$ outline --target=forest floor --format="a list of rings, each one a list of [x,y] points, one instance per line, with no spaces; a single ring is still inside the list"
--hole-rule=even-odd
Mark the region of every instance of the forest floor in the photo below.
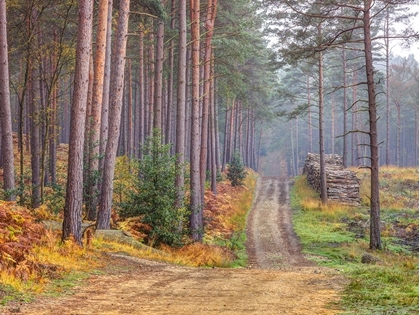
[[[292,228],[289,201],[289,179],[278,177],[261,177],[258,181],[256,194],[253,207],[248,217],[247,244],[249,267],[233,269],[221,268],[193,268],[131,257],[124,253],[105,253],[107,262],[105,269],[85,280],[69,294],[58,297],[42,297],[29,304],[11,305],[3,310],[5,315],[14,314],[185,314],[300,314],[339,314],[338,300],[346,281],[336,270],[317,266],[305,258],[301,252],[298,239]]]

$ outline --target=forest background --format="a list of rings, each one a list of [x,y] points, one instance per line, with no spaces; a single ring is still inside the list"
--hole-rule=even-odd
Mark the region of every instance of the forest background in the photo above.
[[[307,152],[340,153],[345,165],[370,166],[371,154],[368,111],[366,105],[369,94],[364,86],[366,69],[363,42],[364,36],[356,22],[342,21],[325,8],[313,2],[299,9],[287,1],[189,1],[147,1],[131,4],[127,1],[85,1],[2,1],[2,52],[8,57],[2,68],[2,144],[0,164],[4,170],[4,199],[17,199],[19,203],[36,209],[53,196],[65,196],[64,209],[63,240],[72,235],[81,243],[81,217],[97,222],[98,229],[110,229],[116,155],[125,156],[130,160],[144,160],[144,156],[153,152],[152,159],[167,153],[174,158],[174,198],[178,209],[188,208],[189,231],[194,241],[202,241],[204,192],[207,180],[216,194],[216,182],[237,151],[245,166],[258,170],[260,157],[276,151],[287,161],[289,175],[298,175]],[[412,54],[405,57],[392,54],[394,45],[408,45],[418,36],[411,26],[413,1],[402,1],[396,4],[382,1],[374,5],[370,1],[355,7],[340,5],[340,10],[371,13],[371,27],[375,73],[376,102],[373,106],[377,112],[378,165],[418,166],[418,63]],[[60,143],[70,143],[67,178],[57,179],[57,148]],[[20,154],[15,158],[10,153],[13,130]],[[160,139],[144,152],[141,148],[149,137]],[[24,166],[24,152],[31,152],[30,170]],[[323,37],[314,31],[318,24],[323,26]],[[279,40],[269,49],[267,38]],[[334,43],[334,34],[340,34],[340,41]],[[13,159],[17,161],[16,171],[11,169]],[[319,111],[321,94],[323,114]],[[160,144],[169,145],[158,152]],[[319,55],[323,72],[320,77]],[[405,27],[395,29],[396,23]]]

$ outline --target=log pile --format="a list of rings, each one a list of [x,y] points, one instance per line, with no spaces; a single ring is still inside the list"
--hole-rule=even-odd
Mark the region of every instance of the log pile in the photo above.
[[[327,184],[327,195],[329,200],[335,201],[356,206],[360,206],[361,199],[360,196],[360,183],[354,172],[344,168],[342,157],[336,154],[325,154],[325,165]],[[308,153],[304,163],[303,174],[307,176],[307,181],[312,188],[318,192],[320,192],[320,155],[313,153]]]

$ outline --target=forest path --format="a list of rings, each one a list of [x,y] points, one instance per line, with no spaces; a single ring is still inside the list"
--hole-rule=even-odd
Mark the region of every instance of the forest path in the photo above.
[[[305,259],[301,251],[299,240],[294,232],[291,219],[292,213],[289,203],[289,182],[288,178],[282,177],[263,177],[258,179],[257,186],[257,192],[252,209],[248,217],[247,230],[247,247],[250,266],[265,269],[284,269],[297,268],[307,266],[313,266],[314,264]]]
[[[33,303],[20,305],[4,310],[5,314],[144,314],[150,315],[203,314],[214,315],[247,314],[294,314],[299,315],[340,314],[339,310],[334,308],[334,302],[338,302],[344,281],[334,270],[315,266],[306,260],[300,251],[299,243],[291,225],[291,211],[289,206],[288,181],[279,177],[261,177],[258,182],[254,204],[248,219],[248,246],[250,269],[191,268],[130,257],[119,254],[107,254],[109,263],[102,274],[92,276],[79,287],[73,290],[74,293],[55,298],[44,297]]]

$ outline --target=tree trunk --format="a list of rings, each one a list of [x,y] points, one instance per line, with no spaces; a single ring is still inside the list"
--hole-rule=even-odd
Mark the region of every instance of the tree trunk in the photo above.
[[[203,235],[203,205],[201,200],[200,185],[200,129],[199,131],[200,123],[200,65],[200,0],[190,0],[191,35],[192,81],[191,127],[190,169],[190,206],[191,210],[190,223],[190,227],[193,240],[201,243]]]
[[[13,144],[11,111],[9,79],[9,71],[8,54],[6,18],[6,5],[5,0],[0,0],[0,106],[1,136],[1,151],[3,171],[4,190],[6,191],[6,196],[7,200],[15,200],[15,193],[11,191],[15,188],[14,171],[14,163]]]
[[[232,106],[230,114],[229,133],[228,146],[226,159],[226,163],[230,163],[232,157],[234,153],[235,147],[234,139],[235,137],[235,123],[234,125],[236,115],[236,111],[235,110],[236,106],[236,102],[234,99],[232,102]]]
[[[347,157],[348,153],[347,148],[347,108],[348,108],[347,101],[347,63],[346,50],[344,47],[342,51],[343,69],[343,87],[344,85],[343,92],[343,136],[343,166],[347,168],[348,162],[348,158]],[[352,145],[352,151],[354,151],[354,147]],[[352,159],[352,163],[354,163],[353,157]]]
[[[335,98],[334,93],[331,98],[331,153],[334,154],[335,154]]]
[[[116,157],[118,145],[118,141],[120,130],[121,110],[123,98],[124,75],[127,37],[130,0],[121,0],[119,8],[118,27],[114,45],[114,52],[112,60],[111,86],[110,111],[109,128],[107,145],[105,155],[103,182],[101,189],[101,194],[97,222],[97,229],[109,229],[110,225],[114,174]]]
[[[132,77],[132,72],[131,59],[127,59],[127,63],[128,79],[126,83],[127,85],[127,140],[127,155],[130,160],[131,158],[134,150],[133,141],[133,100]]]
[[[216,150],[216,146],[217,137],[215,123],[216,125],[215,110],[215,93],[213,72],[214,66],[213,61],[211,67],[211,72],[210,77],[211,75],[210,84],[211,82],[210,91],[210,118],[209,116],[210,122],[210,134],[211,140],[210,144],[211,154],[210,164],[211,182],[211,189],[214,194],[217,194],[217,170],[218,172],[217,166]]]
[[[185,180],[184,176],[185,168],[185,142],[186,122],[185,124],[186,94],[187,83],[186,81],[187,75],[186,71],[187,67],[187,41],[186,0],[180,0],[178,12],[179,18],[179,28],[178,32],[179,36],[178,67],[178,79],[177,102],[176,131],[176,169],[178,170],[175,183],[177,191],[177,198],[176,202],[177,208],[181,208],[184,203],[184,188]]]
[[[324,94],[323,71],[323,56],[322,52],[319,52],[318,68],[319,86],[319,140],[320,162],[320,185],[321,183],[320,192],[321,201],[324,206],[327,202],[327,187],[326,180],[325,163],[324,140]],[[318,36],[321,38],[322,35],[321,24],[318,24]]]
[[[145,127],[146,119],[146,110],[147,104],[146,106],[145,87],[145,82],[144,59],[144,29],[143,24],[140,24],[139,35],[139,95],[140,93],[139,104],[139,145],[142,146],[144,142],[146,129]],[[143,150],[139,149],[138,154],[138,158],[142,159],[142,151]]]
[[[88,94],[86,109],[85,127],[84,136],[83,163],[83,175],[84,191],[83,193],[85,206],[88,220],[94,220],[95,214],[95,210],[93,210],[91,206],[90,189],[92,185],[91,181],[90,170],[90,146],[89,148],[90,142],[89,143],[90,135],[90,120],[92,108],[92,103],[93,81],[94,73],[93,58],[91,53],[89,65]]]
[[[229,129],[229,112],[230,112],[228,108],[226,108],[225,113],[225,127],[224,134],[223,149],[222,166],[221,171],[224,172],[225,170],[225,166],[227,162],[228,149],[229,143],[229,135],[228,137]],[[229,102],[225,103],[228,104],[229,104]]]
[[[32,176],[31,183],[32,185],[31,190],[32,188],[31,204],[33,208],[37,208],[41,205],[40,190],[41,181],[40,174],[40,133],[39,122],[39,109],[38,102],[40,98],[39,95],[39,90],[35,84],[35,80],[39,80],[39,68],[34,65],[34,59],[35,58],[31,57],[30,68],[31,73],[29,81],[29,88],[30,96],[29,101],[30,123],[30,134],[31,166]]]
[[[203,98],[201,139],[200,162],[201,193],[202,202],[204,205],[204,193],[206,177],[206,168],[208,149],[209,112],[210,102],[211,71],[212,43],[214,24],[217,12],[217,0],[208,0],[207,13],[205,24],[206,33],[205,37],[204,70],[204,91]]]
[[[311,108],[310,103],[311,105],[310,92],[310,77],[308,74],[306,77],[307,101],[308,105],[308,107],[307,114],[308,112],[308,152],[313,152],[313,144],[312,119]]]
[[[397,101],[396,103],[397,115],[397,125],[396,144],[396,165],[400,167],[402,165],[401,160],[401,103],[400,105]]]
[[[148,111],[148,124],[147,122],[148,129],[147,136],[151,136],[154,125],[154,120],[153,122],[154,114],[154,98],[155,90],[154,92],[155,64],[155,56],[154,35],[152,30],[149,34],[149,51],[148,60],[149,64],[148,83],[148,89],[149,95],[148,104],[149,102]],[[151,28],[153,30],[153,22]]]
[[[82,232],[81,228],[83,196],[83,148],[86,108],[88,95],[89,67],[89,62],[91,54],[91,42],[93,11],[93,0],[80,0],[79,5],[79,11],[78,30],[76,52],[76,62],[71,120],[71,130],[70,137],[66,196],[62,234],[62,241],[67,240],[71,235],[80,244],[82,244]]]
[[[57,180],[57,174],[56,170],[57,166],[57,148],[58,138],[57,113],[58,81],[57,77],[52,84],[51,90],[50,101],[50,112],[51,110],[50,119],[51,119],[49,132],[50,136],[49,143],[50,149],[50,163],[49,168],[51,179],[52,185],[55,185]],[[57,54],[55,50],[52,57],[51,76],[52,77],[57,74]],[[54,42],[57,43],[57,36],[55,31],[54,34]]]
[[[169,44],[170,48],[169,49],[168,66],[169,70],[167,82],[167,94],[166,115],[165,144],[175,143],[173,136],[173,99],[174,77],[174,49],[175,41],[172,39]],[[175,0],[171,0],[171,21],[170,26],[171,30],[175,30],[175,25],[176,20],[174,16],[176,9]]]
[[[259,170],[259,162],[260,156],[261,144],[261,140],[263,133],[263,123],[261,122],[259,137],[258,142],[257,148],[258,149],[254,150],[256,157],[256,161],[253,168],[255,170],[258,172]]]
[[[101,127],[101,121],[103,98],[105,71],[106,54],[108,23],[108,0],[100,0],[98,10],[98,23],[96,37],[96,47],[94,59],[94,71],[92,97],[92,104],[90,116],[88,123],[90,127],[89,140],[88,144],[89,150],[89,170],[88,168],[89,175],[88,198],[89,198],[87,211],[88,215],[88,220],[95,220],[96,216],[98,200],[99,174],[100,139]]]
[[[104,76],[102,96],[101,119],[100,129],[99,152],[99,176],[102,180],[102,176],[104,167],[104,156],[108,138],[109,105],[110,93],[111,62],[112,40],[112,12],[113,2],[112,0],[108,0],[107,28],[106,43],[104,66]],[[101,190],[101,180],[98,183],[98,194]]]
[[[389,63],[390,55],[390,49],[389,26],[389,5],[386,9],[385,26],[384,32],[385,48],[386,69],[385,86],[386,108],[386,137],[385,160],[385,164],[390,166],[390,107],[390,90],[389,86],[390,74],[390,67]]]
[[[371,29],[370,31],[371,23],[370,12],[372,4],[372,0],[366,0],[364,3],[363,19],[364,31],[364,47],[368,95],[369,127],[370,147],[371,155],[370,157],[371,163],[370,167],[371,171],[371,185],[370,208],[370,249],[381,249],[380,220],[380,207],[379,184],[379,163],[377,133],[377,122],[376,99],[373,61],[372,52]]]
[[[154,95],[153,104],[154,111],[153,124],[153,128],[159,130],[161,137],[163,136],[162,121],[162,111],[163,89],[163,72],[164,50],[164,23],[162,20],[158,20],[158,25],[156,41],[156,53],[155,66],[154,89]]]

